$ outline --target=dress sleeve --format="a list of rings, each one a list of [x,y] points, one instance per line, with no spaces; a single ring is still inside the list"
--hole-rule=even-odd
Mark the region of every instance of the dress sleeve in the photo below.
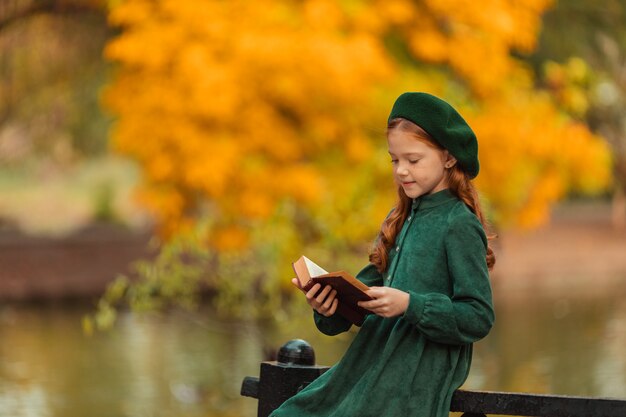
[[[314,321],[318,329],[323,333],[330,336],[339,334],[350,329],[352,325],[352,323],[337,313],[329,317],[324,316],[313,310],[314,316]],[[383,281],[382,276],[378,271],[373,264],[369,264],[359,272],[355,277],[368,286],[381,286]]]
[[[487,239],[480,223],[476,217],[472,215],[458,217],[450,224],[445,240],[445,247],[449,275],[452,285],[452,295],[437,293],[420,294],[409,291],[410,299],[404,318],[415,325],[427,338],[439,343],[459,345],[472,343],[486,336],[492,327],[495,317],[492,300],[492,295],[486,259]]]

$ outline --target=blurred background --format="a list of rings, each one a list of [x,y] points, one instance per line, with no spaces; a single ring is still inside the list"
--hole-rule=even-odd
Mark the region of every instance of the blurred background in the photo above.
[[[329,270],[345,269],[355,274],[367,261],[368,250],[395,197],[384,135],[387,114],[395,98],[403,91],[427,91],[447,99],[465,116],[479,137],[481,170],[476,182],[494,232],[497,261],[492,277],[498,320],[490,336],[476,344],[474,364],[465,388],[626,398],[626,55],[626,0],[497,0],[479,3],[462,0],[268,0],[263,2],[172,0],[1,0],[0,5],[0,416],[190,416],[223,417],[256,415],[256,401],[238,396],[242,378],[259,373],[259,365],[289,339],[304,338],[314,346],[319,364],[331,365],[341,357],[355,332],[328,338],[315,331],[307,304],[290,288],[291,263],[304,253]]]

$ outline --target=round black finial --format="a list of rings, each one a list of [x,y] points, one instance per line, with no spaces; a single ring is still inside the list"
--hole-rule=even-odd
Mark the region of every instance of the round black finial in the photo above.
[[[277,358],[279,363],[293,365],[304,365],[311,366],[315,365],[315,354],[313,349],[309,343],[301,339],[293,339],[284,344],[279,350]]]

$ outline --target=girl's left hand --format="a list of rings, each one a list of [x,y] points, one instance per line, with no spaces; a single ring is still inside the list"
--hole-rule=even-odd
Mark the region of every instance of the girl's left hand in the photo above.
[[[358,302],[358,305],[382,317],[394,317],[404,314],[408,307],[409,303],[409,294],[403,291],[394,288],[386,287],[370,287],[370,290],[366,292],[370,297],[374,298],[374,300]]]

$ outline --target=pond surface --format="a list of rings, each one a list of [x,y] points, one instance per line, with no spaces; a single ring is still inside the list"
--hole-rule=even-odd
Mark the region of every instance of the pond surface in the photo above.
[[[307,310],[293,317],[282,317],[277,324],[262,324],[218,318],[209,308],[193,313],[181,312],[150,316],[125,313],[112,331],[85,337],[81,329],[81,317],[90,310],[83,306],[0,305],[0,417],[115,417],[119,416],[236,417],[252,417],[256,415],[256,400],[240,397],[239,390],[244,376],[259,376],[259,363],[292,338],[304,338],[315,347],[318,363],[328,365],[338,361],[354,334],[327,337],[316,332]],[[607,294],[600,296],[534,295],[496,300],[497,322],[491,334],[476,345],[473,367],[465,388],[626,398],[626,284]]]

